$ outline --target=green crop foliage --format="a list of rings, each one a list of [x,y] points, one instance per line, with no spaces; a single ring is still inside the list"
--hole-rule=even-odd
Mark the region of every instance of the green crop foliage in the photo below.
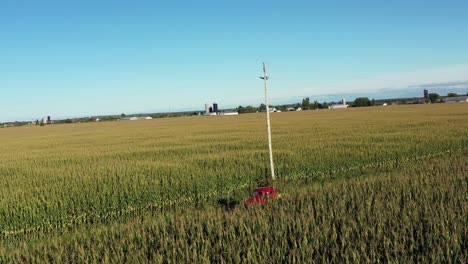
[[[276,184],[284,192],[284,198],[264,206],[243,207],[227,210],[218,203],[225,199],[239,202],[268,177],[268,158],[264,114],[249,114],[237,116],[189,117],[147,120],[23,127],[0,129],[0,262],[181,262],[277,262],[454,262],[467,263],[468,177],[468,104],[439,104],[433,105],[374,107],[360,109],[308,111],[272,114],[274,156],[279,180]]]

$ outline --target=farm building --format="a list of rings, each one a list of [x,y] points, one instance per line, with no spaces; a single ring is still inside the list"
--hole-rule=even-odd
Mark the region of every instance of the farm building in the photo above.
[[[270,113],[275,112],[277,112],[277,109],[274,107],[269,107],[269,111]]]
[[[302,111],[302,108],[300,107],[295,108],[293,107],[290,107],[286,108],[286,111]]]
[[[464,102],[468,102],[468,96],[457,96],[455,97],[446,97],[445,100],[446,103]]]
[[[227,115],[225,116],[233,115],[237,115],[240,113],[236,112],[223,112],[225,113],[221,113],[221,115]]]
[[[342,103],[340,104],[334,104],[330,106],[329,105],[329,109],[344,109],[348,107],[347,103],[346,105],[346,100],[344,99],[342,99]]]
[[[135,121],[138,120],[149,120],[153,119],[153,118],[149,116],[147,117],[125,117],[120,120],[124,120]]]

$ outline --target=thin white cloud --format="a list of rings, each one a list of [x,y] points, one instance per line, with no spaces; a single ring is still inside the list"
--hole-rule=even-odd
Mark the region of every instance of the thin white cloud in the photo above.
[[[468,87],[468,81],[452,81],[454,82],[431,83],[427,83],[420,85],[409,86],[409,88],[429,89],[434,88],[441,88],[441,87],[457,89],[467,89]]]
[[[344,82],[334,83],[320,87],[316,87],[319,89],[315,89],[317,95],[324,94],[340,93],[373,92],[383,89],[387,90],[396,89],[400,89],[408,87],[421,87],[427,84],[460,83],[458,85],[463,85],[464,81],[468,80],[468,65],[458,65],[455,66],[418,71],[398,74],[377,76],[371,78],[350,80]]]

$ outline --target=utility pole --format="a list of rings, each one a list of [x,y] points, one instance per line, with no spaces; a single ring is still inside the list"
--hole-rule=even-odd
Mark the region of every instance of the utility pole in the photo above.
[[[263,68],[264,76],[260,77],[260,79],[264,80],[265,88],[265,100],[267,119],[267,132],[268,136],[269,154],[271,170],[271,176],[274,181],[276,179],[275,174],[273,158],[272,143],[271,136],[270,115],[269,106],[268,85],[268,79],[269,79],[266,66],[265,67],[265,63],[263,63]]]

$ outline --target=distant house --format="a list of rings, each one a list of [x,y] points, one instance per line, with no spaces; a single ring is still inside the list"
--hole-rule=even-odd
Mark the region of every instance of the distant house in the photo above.
[[[344,99],[342,99],[342,103],[340,104],[334,104],[330,106],[329,105],[329,109],[344,109],[348,107],[347,103],[346,105],[346,100]]]
[[[329,105],[329,109],[343,109],[348,107],[348,105],[340,104],[335,104],[330,106]]]
[[[128,120],[132,121],[141,120],[150,120],[154,119],[150,116],[146,116],[148,117],[125,117],[120,120]]]
[[[273,112],[277,112],[277,109],[274,107],[269,107],[269,111],[270,113]]]
[[[125,118],[121,118],[121,120],[128,120],[132,121],[139,120],[139,118],[137,117],[123,117]]]
[[[445,100],[446,103],[450,103],[463,102],[468,102],[468,96],[458,96],[454,97],[446,97]]]
[[[292,107],[290,107],[285,110],[289,111],[296,111],[296,109]]]
[[[302,109],[303,108],[299,107],[294,111],[302,111]]]
[[[228,116],[233,115],[237,115],[240,113],[236,112],[225,112],[220,115],[227,115]]]

